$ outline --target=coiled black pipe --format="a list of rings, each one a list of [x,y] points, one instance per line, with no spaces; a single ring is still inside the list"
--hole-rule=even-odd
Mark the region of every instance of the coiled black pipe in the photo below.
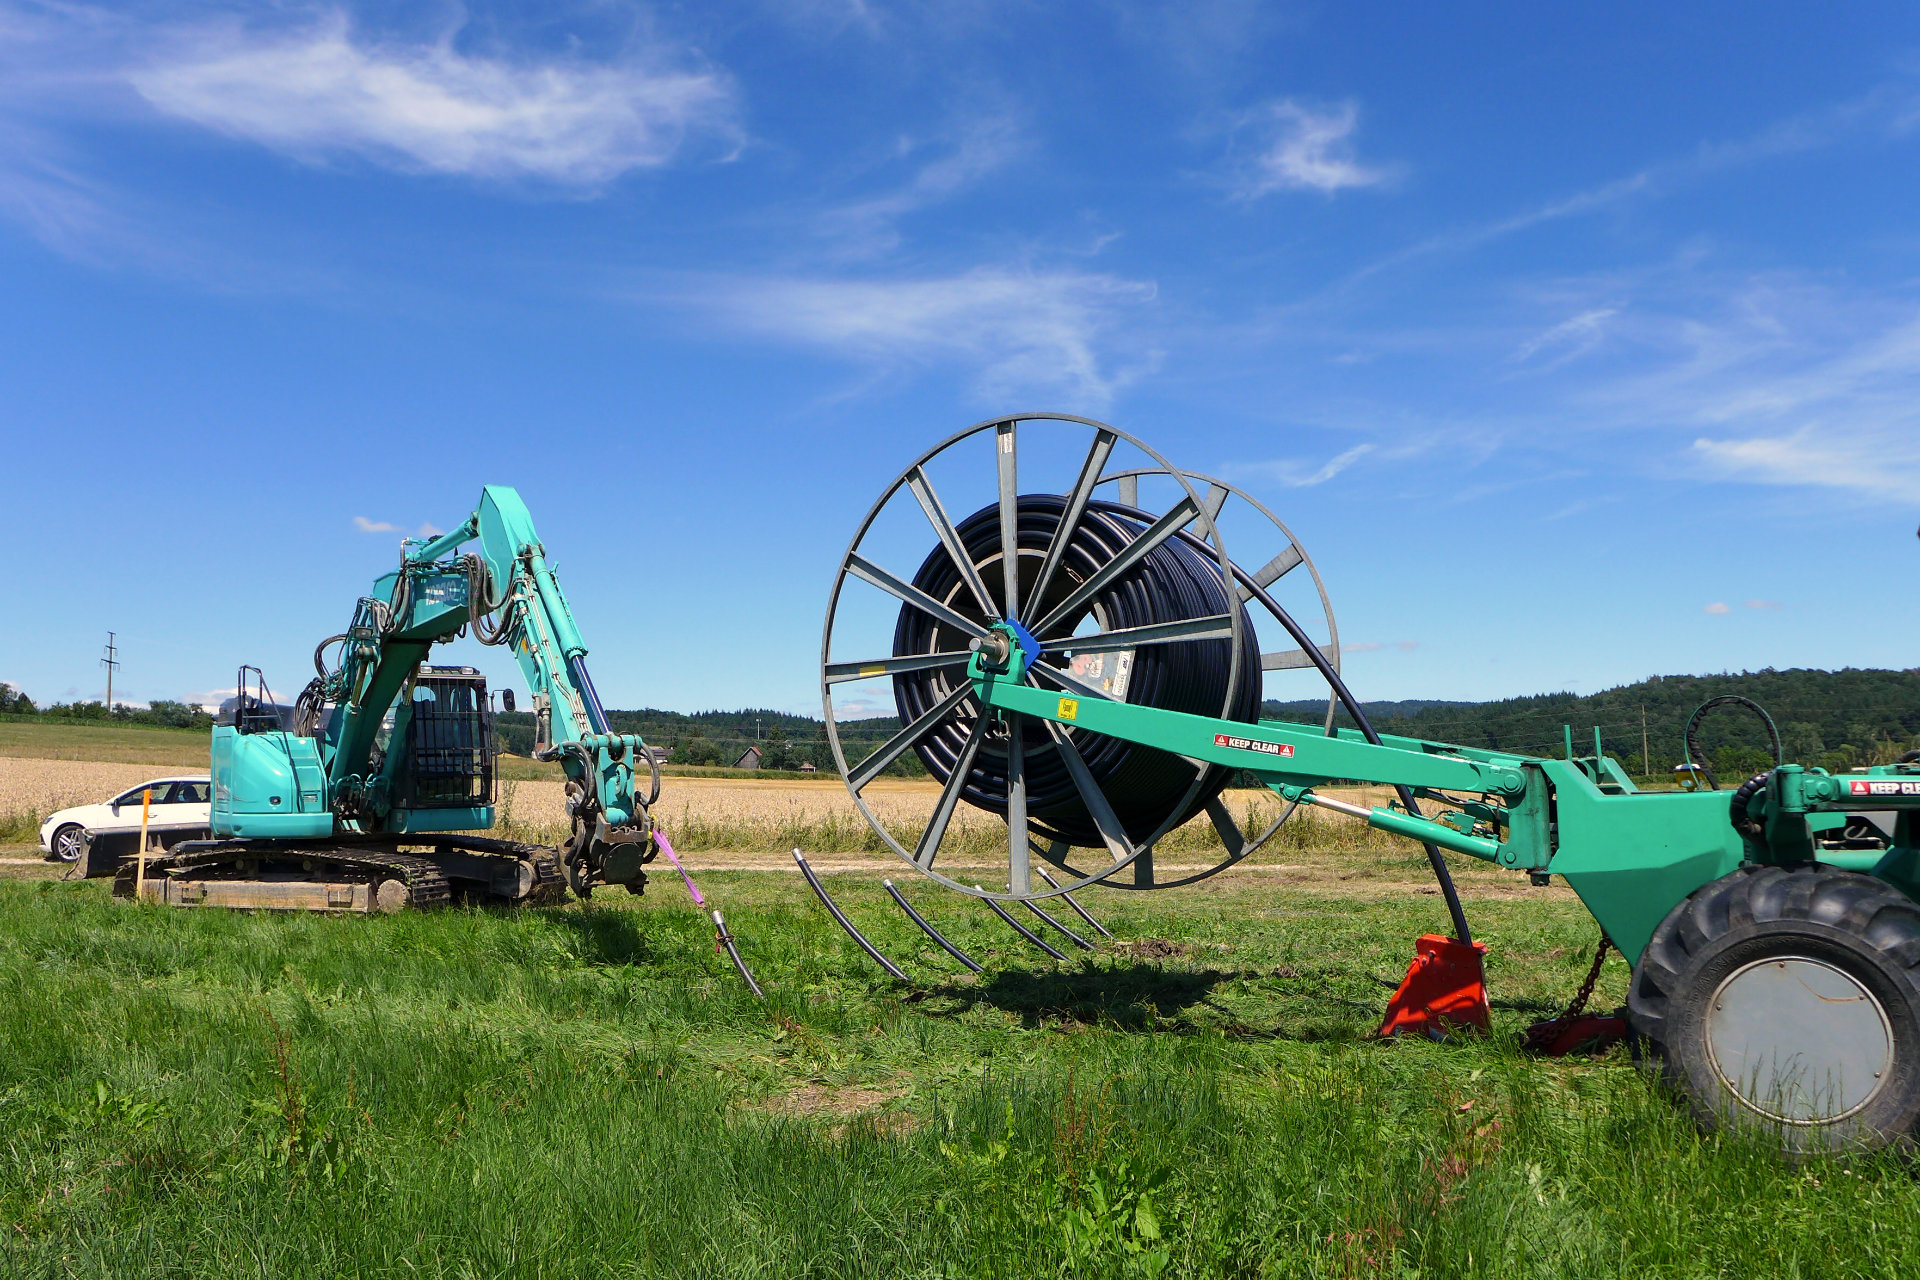
[[[1124,701],[1195,714],[1257,723],[1262,686],[1257,636],[1237,595],[1226,590],[1216,553],[1192,534],[1180,533],[1164,542],[1090,604],[1106,630],[1241,613],[1240,687],[1229,704],[1233,654],[1230,639],[1195,640],[1138,647]],[[1080,732],[1074,742],[1131,841],[1152,838],[1194,786],[1195,769],[1177,756],[1105,736]],[[1082,847],[1101,847],[1102,838],[1044,724],[1028,723],[1023,738],[1029,821],[1038,836]],[[1043,600],[1021,604],[1020,620],[1037,620],[1141,535],[1154,519],[1150,513],[1115,503],[1089,503]],[[1036,576],[1067,507],[1062,496],[1026,495],[1018,502],[1018,543],[1023,587]],[[961,521],[955,531],[999,607],[1003,607],[998,506],[989,506]],[[964,798],[972,805],[1004,816],[1007,807],[1006,740],[990,736],[980,748],[965,784]],[[916,573],[912,584],[974,621],[987,621],[946,550],[936,547]],[[964,649],[966,640],[916,608],[904,606],[895,625],[895,656]],[[950,669],[902,673],[894,677],[895,700],[904,723],[938,703],[965,676]],[[930,773],[943,782],[952,775],[971,725],[957,714],[922,739],[915,749]],[[1211,766],[1174,826],[1199,814],[1227,783],[1233,770]],[[1066,639],[1084,616],[1068,619],[1042,642]],[[1042,661],[1064,668],[1067,658],[1050,646]]]
[[[1712,789],[1720,789],[1716,775],[1706,762],[1697,737],[1700,724],[1707,713],[1722,706],[1741,706],[1750,710],[1761,719],[1770,737],[1775,769],[1783,763],[1782,743],[1777,727],[1768,713],[1756,702],[1738,695],[1726,695],[1712,698],[1695,710],[1686,725],[1684,739],[1689,762],[1703,773]]]

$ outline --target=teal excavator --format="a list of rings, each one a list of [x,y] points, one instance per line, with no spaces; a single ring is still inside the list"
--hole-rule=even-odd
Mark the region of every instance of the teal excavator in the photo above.
[[[315,652],[316,674],[291,708],[277,706],[258,668],[241,667],[232,712],[212,732],[211,838],[176,844],[163,855],[129,860],[117,877],[115,892],[180,905],[374,912],[460,901],[510,903],[551,900],[606,885],[641,893],[654,849],[650,811],[661,786],[657,761],[638,735],[613,733],[584,663],[587,651],[525,505],[512,487],[486,486],[476,510],[448,534],[403,542],[400,563],[357,602],[348,630],[322,641]],[[536,759],[560,763],[571,830],[558,848],[493,838],[495,769],[493,708],[484,677],[474,667],[428,665],[432,648],[469,632],[482,643],[509,647],[531,691]],[[502,709],[515,710],[513,690],[502,690]]]

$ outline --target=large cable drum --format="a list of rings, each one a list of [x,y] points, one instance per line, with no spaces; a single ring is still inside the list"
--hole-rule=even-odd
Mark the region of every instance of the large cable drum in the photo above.
[[[1244,723],[1257,722],[1269,680],[1339,668],[1339,637],[1320,576],[1289,530],[1258,501],[1228,482],[1177,469],[1139,440],[1102,423],[1066,415],[1020,415],[978,423],[920,455],[881,495],[854,534],[830,594],[822,646],[822,694],[828,744],[853,800],[881,842],[928,877],[968,894],[1009,900],[1045,897],[1095,883],[1130,889],[1167,888],[1209,876],[1248,857],[1273,836],[1292,811],[1234,814],[1224,794],[1231,770],[1109,738],[1061,720],[989,711],[976,700],[967,667],[974,644],[992,644],[1004,625],[1037,654],[1019,678],[1065,698],[1108,699]],[[1156,866],[1154,849],[1165,836],[1204,813],[1219,841],[1182,839],[1182,863]],[[1249,611],[1258,605],[1302,648],[1262,653]],[[1239,518],[1261,560],[1251,572],[1229,557],[1221,527]],[[980,814],[996,817],[1003,867],[982,873]],[[923,787],[883,778],[915,759],[940,787],[929,815]],[[970,827],[966,862],[936,861],[955,827]],[[1331,729],[1333,698],[1323,682],[1313,691]],[[969,515],[955,521],[946,502],[956,494]]]
[[[1070,637],[1090,621],[1102,633],[1241,612],[1239,672],[1259,671],[1258,639],[1239,599],[1231,597],[1205,543],[1184,530],[1160,543],[1133,569],[1053,627],[1042,662],[1074,673],[1077,659]],[[1117,701],[1252,722],[1258,719],[1260,685],[1256,679],[1237,679],[1230,637],[1143,645],[1116,653],[1079,655],[1079,678],[1097,680]],[[1226,783],[1232,771],[1216,765],[1196,782],[1194,767],[1175,755],[1090,733],[1079,743],[1080,754],[1131,841],[1141,843],[1168,824],[1178,826],[1200,813]],[[1068,500],[1056,495],[1021,495],[1018,501],[1018,561],[1025,613],[1043,618],[1154,524],[1152,514],[1113,502],[1093,501],[1082,511],[1044,596],[1035,601],[1030,593],[1059,530]],[[1045,727],[1029,722],[1022,726],[1028,816],[1037,836],[1084,848],[1102,848],[1103,837]],[[982,509],[955,526],[960,544],[1005,617],[999,513],[996,506]],[[1006,730],[1001,726],[975,754],[960,796],[969,804],[1004,817],[1008,806]],[[978,623],[990,621],[971,596],[958,566],[943,546],[934,548],[911,581],[915,587]],[[910,603],[899,609],[892,652],[897,658],[965,647],[968,638]],[[895,700],[903,720],[923,716],[965,680],[964,669],[906,671],[893,677]],[[914,749],[933,777],[945,784],[965,749],[970,726],[955,716],[920,740]]]

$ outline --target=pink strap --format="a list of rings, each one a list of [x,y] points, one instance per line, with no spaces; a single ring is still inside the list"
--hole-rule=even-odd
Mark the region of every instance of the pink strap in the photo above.
[[[653,838],[660,849],[680,874],[685,882],[694,902],[703,908],[707,902],[678,858],[662,830],[656,826],[653,832]]]

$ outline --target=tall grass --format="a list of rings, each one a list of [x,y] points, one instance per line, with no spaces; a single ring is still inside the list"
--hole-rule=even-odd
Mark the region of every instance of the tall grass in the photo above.
[[[0,1262],[15,1275],[722,1276],[1894,1276],[1920,1271],[1919,1189],[1897,1160],[1831,1159],[1793,1165],[1734,1141],[1705,1140],[1621,1058],[1544,1064],[1518,1058],[1503,1038],[1575,985],[1592,923],[1560,901],[1476,903],[1482,935],[1493,940],[1499,1039],[1448,1045],[1372,1042],[1381,988],[1434,908],[1429,899],[1329,902],[1250,885],[1088,899],[1124,938],[1178,938],[1187,954],[1150,965],[1114,948],[1073,965],[1042,964],[991,916],[927,893],[919,902],[989,968],[963,980],[862,880],[840,877],[835,892],[882,946],[920,977],[912,989],[885,982],[785,877],[708,877],[770,992],[761,1006],[711,951],[711,926],[678,896],[505,914],[460,911],[372,919],[181,912],[109,901],[100,885],[0,884]]]

